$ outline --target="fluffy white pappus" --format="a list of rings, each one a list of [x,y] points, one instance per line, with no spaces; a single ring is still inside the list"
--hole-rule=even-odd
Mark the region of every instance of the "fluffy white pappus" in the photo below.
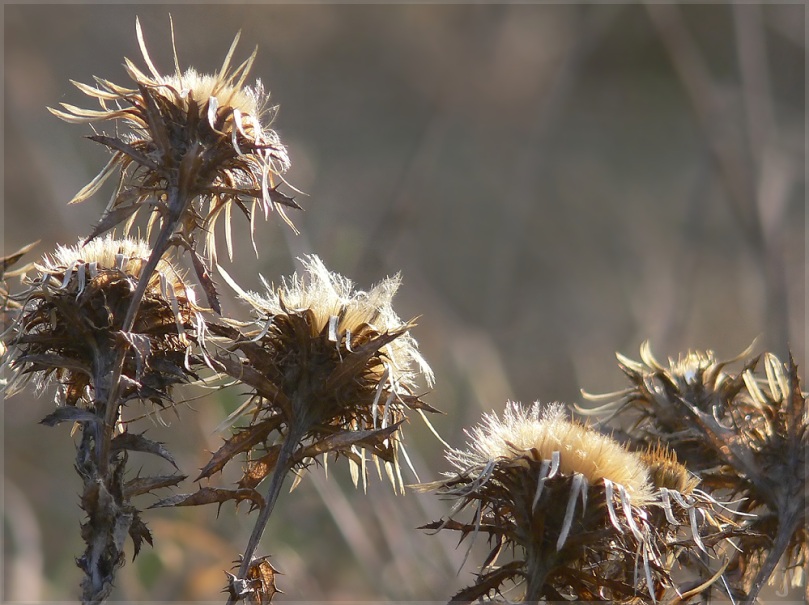
[[[329,271],[317,255],[308,255],[299,259],[306,272],[302,274],[296,273],[284,279],[279,287],[262,280],[266,289],[266,295],[244,291],[220,268],[223,276],[239,295],[257,311],[271,321],[274,316],[295,312],[310,311],[314,318],[313,330],[319,333],[328,326],[338,340],[344,337],[349,339],[367,326],[382,334],[398,330],[408,325],[393,310],[392,300],[401,283],[401,276],[397,274],[383,280],[367,291],[357,290],[351,280],[337,273]],[[419,352],[417,342],[408,331],[382,348],[396,375],[394,379],[409,382],[415,377],[411,369],[414,364],[429,386],[433,386],[434,378],[432,370]]]
[[[454,449],[447,452],[447,459],[462,472],[498,461],[530,456],[538,460],[551,460],[558,451],[559,465],[558,472],[568,476],[581,474],[591,486],[606,481],[623,486],[630,496],[633,505],[642,506],[654,500],[654,492],[647,467],[639,456],[629,451],[613,439],[585,425],[569,419],[563,404],[553,403],[542,409],[538,401],[528,409],[519,403],[508,401],[502,419],[493,413],[483,415],[483,422],[466,433],[470,438],[466,450]]]
[[[258,126],[260,119],[270,113],[269,97],[259,79],[253,86],[236,87],[224,82],[218,74],[203,74],[192,68],[188,68],[184,73],[167,76],[162,76],[157,80],[160,84],[173,88],[180,96],[191,98],[200,106],[208,102],[211,98],[215,98],[219,107],[229,107],[238,111],[245,116],[249,116],[253,124]]]
[[[129,237],[117,238],[110,233],[85,243],[80,239],[76,245],[59,245],[53,253],[45,255],[40,263],[34,265],[43,275],[64,274],[64,280],[61,286],[65,287],[74,273],[83,281],[91,279],[98,270],[118,270],[135,278],[139,278],[143,269],[147,263],[152,251],[148,243],[142,240]],[[182,292],[190,303],[195,301],[194,292],[173,265],[165,259],[160,259],[149,284],[162,281],[169,285],[178,293]]]

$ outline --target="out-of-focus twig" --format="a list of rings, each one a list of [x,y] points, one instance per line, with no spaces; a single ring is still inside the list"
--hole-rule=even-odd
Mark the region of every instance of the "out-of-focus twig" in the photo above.
[[[749,7],[735,7],[739,54],[742,74],[748,148],[736,134],[740,126],[734,123],[726,102],[712,76],[696,42],[687,27],[679,6],[665,4],[647,4],[646,8],[651,22],[660,39],[685,90],[701,130],[718,166],[719,177],[726,192],[730,209],[738,221],[756,260],[766,285],[768,328],[768,337],[774,344],[773,349],[783,353],[789,342],[789,313],[785,263],[780,237],[773,237],[773,229],[764,229],[764,217],[775,206],[780,208],[781,218],[770,217],[768,222],[782,224],[784,203],[765,196],[761,186],[761,175],[766,165],[768,142],[774,135],[775,121],[767,83],[766,50],[757,13]],[[768,189],[785,195],[791,190],[788,185]],[[788,172],[782,172],[779,179],[790,178]]]

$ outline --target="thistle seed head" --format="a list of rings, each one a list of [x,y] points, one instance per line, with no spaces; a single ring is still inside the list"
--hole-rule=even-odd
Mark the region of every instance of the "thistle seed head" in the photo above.
[[[132,332],[124,334],[120,330],[138,279],[151,251],[144,242],[107,236],[84,245],[62,246],[35,265],[36,276],[25,279],[29,289],[17,296],[21,306],[17,318],[7,332],[10,349],[6,362],[13,377],[6,390],[7,395],[14,394],[33,378],[40,389],[53,378],[60,384],[56,402],[71,405],[92,403],[95,380],[102,378],[109,369],[117,339],[125,338],[132,344],[124,368],[124,376],[129,379],[123,396],[150,399],[157,402],[168,397],[167,387],[187,377],[186,358],[202,322],[192,289],[168,261],[161,260],[150,280]]]
[[[467,432],[469,439],[466,450],[451,449],[446,456],[456,470],[441,481],[421,486],[457,500],[449,519],[429,524],[426,529],[457,529],[465,536],[486,533],[494,545],[474,585],[453,598],[468,602],[500,591],[505,582],[526,583],[526,600],[548,599],[611,600],[623,602],[656,592],[669,578],[660,561],[661,534],[649,526],[649,507],[658,500],[650,481],[649,470],[640,456],[592,429],[567,418],[561,403],[548,406],[543,412],[537,402],[529,409],[509,401],[502,418],[485,413],[482,423]],[[506,567],[494,567],[500,551],[512,548],[518,560]],[[456,515],[466,507],[474,510],[471,522],[456,521]]]
[[[228,251],[232,256],[231,213],[234,205],[254,220],[257,208],[266,215],[273,208],[291,225],[283,207],[297,207],[293,200],[277,191],[276,179],[290,167],[285,147],[268,124],[274,112],[260,80],[251,86],[246,83],[257,52],[233,69],[231,63],[239,36],[234,41],[219,71],[212,75],[202,75],[192,68],[181,72],[175,51],[175,73],[162,76],[151,62],[138,21],[137,34],[147,71],[143,71],[127,58],[125,66],[134,86],[124,87],[98,77],[94,86],[73,82],[81,92],[98,101],[102,109],[90,110],[63,103],[61,110],[50,109],[53,114],[71,123],[115,122],[115,134],[89,137],[112,150],[112,158],[99,174],[72,199],[71,203],[83,201],[95,193],[111,175],[119,174],[118,185],[101,220],[88,240],[122,222],[129,228],[140,210],[150,211],[149,224],[169,220],[173,194],[193,201],[182,208],[177,233],[193,245],[195,231],[206,232],[206,249],[215,260],[215,224],[224,213]]]
[[[516,402],[508,402],[502,419],[495,414],[484,414],[482,423],[467,432],[470,438],[465,450],[452,449],[446,457],[461,473],[470,467],[483,466],[493,461],[522,459],[528,457],[538,462],[549,461],[558,453],[559,463],[558,473],[570,476],[577,474],[583,475],[591,486],[607,480],[625,487],[634,504],[642,506],[652,498],[652,489],[647,468],[637,455],[627,450],[616,441],[583,424],[569,419],[564,407],[557,403],[549,405],[543,410],[538,401],[528,409]]]
[[[392,308],[392,299],[400,283],[398,276],[384,280],[367,292],[355,290],[353,282],[328,270],[319,258],[313,255],[303,260],[306,273],[284,280],[279,288],[269,286],[263,295],[244,291],[223,272],[224,276],[242,299],[249,303],[259,318],[239,334],[228,332],[222,325],[210,325],[211,332],[229,336],[232,348],[241,350],[247,361],[236,365],[224,358],[226,372],[255,388],[255,395],[228,419],[227,424],[247,415],[252,416],[247,432],[271,422],[274,429],[258,442],[272,455],[270,436],[278,432],[301,442],[296,459],[301,464],[330,453],[348,456],[355,485],[361,475],[365,483],[366,453],[378,464],[383,461],[389,478],[400,491],[403,487],[399,466],[400,428],[408,410],[435,411],[417,395],[417,378],[422,375],[429,386],[434,376],[409,332],[414,324],[402,321]],[[242,483],[252,486],[272,470],[272,464],[252,465]]]

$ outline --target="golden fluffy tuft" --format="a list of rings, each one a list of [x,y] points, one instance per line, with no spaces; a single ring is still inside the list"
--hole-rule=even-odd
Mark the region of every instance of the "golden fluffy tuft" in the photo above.
[[[118,271],[138,280],[151,254],[151,249],[146,241],[129,237],[117,238],[112,234],[107,235],[83,244],[81,240],[74,246],[59,245],[52,254],[44,256],[41,262],[34,266],[45,276],[59,276],[62,280],[62,288],[66,287],[72,278],[86,281],[99,271],[108,270]],[[169,285],[176,294],[182,294],[191,304],[195,303],[195,296],[194,292],[171,262],[162,257],[150,279],[148,291],[153,295],[162,295]]]
[[[582,474],[592,486],[605,480],[624,486],[634,505],[643,506],[654,498],[648,470],[640,456],[626,449],[611,438],[567,417],[564,407],[556,402],[542,410],[538,401],[527,409],[515,402],[508,402],[502,420],[494,414],[484,414],[483,423],[468,432],[470,439],[467,450],[452,449],[447,456],[451,463],[461,471],[469,467],[503,459],[513,459],[528,455],[537,460],[551,460],[555,451],[559,453],[559,471],[565,475]]]
[[[269,125],[274,110],[260,80],[248,86],[247,78],[256,57],[256,51],[234,69],[231,63],[238,39],[237,35],[219,71],[213,74],[201,74],[194,69],[180,70],[175,49],[173,74],[162,76],[150,59],[139,21],[136,25],[138,41],[147,69],[143,71],[127,58],[125,67],[135,86],[121,86],[101,78],[95,78],[95,86],[72,82],[80,91],[98,102],[101,109],[86,109],[62,102],[62,109],[49,109],[53,114],[66,121],[79,124],[115,122],[115,133],[89,137],[111,150],[112,158],[96,177],[73,197],[70,203],[78,203],[95,194],[112,175],[118,174],[118,184],[101,219],[88,240],[123,222],[127,232],[141,210],[149,215],[149,230],[156,221],[181,233],[194,250],[197,231],[204,234],[206,249],[214,262],[216,258],[215,225],[223,215],[228,253],[232,259],[231,215],[234,206],[250,218],[252,231],[258,211],[266,216],[273,209],[294,229],[284,207],[299,208],[294,200],[277,190],[276,178],[288,170],[290,164],[286,149]]]
[[[266,295],[244,291],[223,272],[225,277],[243,300],[249,303],[259,314],[270,319],[292,312],[308,311],[314,320],[309,323],[312,338],[327,330],[332,340],[337,341],[346,338],[351,343],[354,337],[369,329],[381,334],[400,331],[407,325],[393,309],[392,301],[401,283],[400,274],[386,278],[367,291],[357,290],[351,280],[337,273],[329,271],[318,256],[311,255],[301,258],[305,274],[294,273],[289,279],[284,279],[279,287],[265,283]],[[433,386],[434,376],[432,370],[419,352],[414,338],[407,332],[384,346],[383,351],[396,375],[391,380],[409,385],[418,373],[422,374],[429,386]]]

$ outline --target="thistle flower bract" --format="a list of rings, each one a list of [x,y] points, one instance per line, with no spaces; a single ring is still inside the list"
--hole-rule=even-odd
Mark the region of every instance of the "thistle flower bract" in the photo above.
[[[135,86],[126,88],[96,76],[96,87],[73,82],[78,89],[99,102],[101,110],[83,109],[63,102],[63,110],[50,109],[58,117],[72,123],[116,122],[124,126],[122,134],[94,136],[90,138],[108,147],[114,155],[101,172],[72,199],[71,203],[83,201],[95,193],[110,176],[119,172],[119,181],[105,212],[88,240],[124,221],[129,226],[140,209],[157,211],[150,215],[149,227],[156,221],[167,222],[193,247],[194,233],[200,229],[206,233],[206,249],[215,261],[215,222],[224,213],[228,251],[232,255],[230,220],[233,204],[248,215],[247,205],[253,205],[252,226],[257,206],[266,215],[273,207],[290,226],[283,206],[297,207],[293,200],[276,190],[275,179],[290,167],[287,152],[276,134],[266,126],[273,113],[260,79],[252,86],[245,84],[257,51],[235,69],[230,66],[239,36],[234,41],[219,72],[206,76],[192,69],[181,72],[175,51],[175,73],[162,76],[151,62],[138,21],[137,35],[148,73],[142,71],[127,59],[124,65]]]
[[[455,595],[451,601],[470,602],[502,591],[505,582],[526,583],[525,601],[579,599],[583,600],[627,602],[652,598],[669,581],[660,550],[663,531],[651,527],[649,507],[658,499],[643,459],[609,438],[577,422],[568,420],[561,404],[552,404],[543,411],[537,403],[528,409],[510,401],[501,419],[492,414],[485,414],[482,423],[471,430],[466,450],[452,449],[446,455],[456,470],[443,480],[422,486],[458,500],[447,519],[424,527],[430,529],[455,529],[466,535],[487,534],[493,546],[474,585]],[[501,567],[494,566],[500,553],[508,548],[514,550],[517,559]],[[475,510],[470,522],[455,521],[456,514],[470,505]]]
[[[161,260],[149,281],[144,301],[131,332],[121,333],[121,325],[141,272],[151,251],[143,241],[106,236],[82,246],[61,246],[35,266],[36,276],[27,280],[28,289],[16,297],[21,305],[16,319],[6,332],[10,347],[6,363],[13,372],[5,394],[12,395],[33,379],[40,390],[54,377],[60,387],[57,391],[57,402],[71,406],[79,404],[90,405],[95,399],[96,379],[105,379],[114,355],[113,351],[119,338],[128,339],[131,345],[124,370],[128,382],[123,397],[149,399],[159,404],[169,397],[167,388],[187,377],[186,363],[193,340],[204,327],[194,301],[194,293],[169,261]]]
[[[241,350],[246,359],[243,364],[220,358],[229,374],[255,389],[255,395],[231,415],[228,424],[249,415],[249,425],[243,428],[219,450],[200,476],[209,476],[248,444],[254,452],[239,486],[253,487],[274,469],[280,447],[271,440],[275,433],[295,442],[294,465],[305,465],[308,461],[332,453],[348,456],[355,485],[361,475],[365,485],[367,453],[373,458],[381,474],[382,463],[395,488],[404,488],[399,465],[401,442],[399,425],[405,420],[407,410],[435,411],[416,395],[416,379],[420,373],[431,386],[433,378],[431,370],[418,351],[417,344],[409,333],[412,323],[402,321],[392,308],[392,299],[401,281],[398,276],[384,280],[367,292],[355,290],[352,281],[327,270],[319,258],[312,256],[303,259],[306,275],[295,274],[276,289],[267,285],[266,295],[245,292],[223,273],[242,299],[248,302],[260,318],[240,334],[221,325],[210,325],[211,333],[229,336],[232,348]],[[259,446],[267,452],[256,458]]]

